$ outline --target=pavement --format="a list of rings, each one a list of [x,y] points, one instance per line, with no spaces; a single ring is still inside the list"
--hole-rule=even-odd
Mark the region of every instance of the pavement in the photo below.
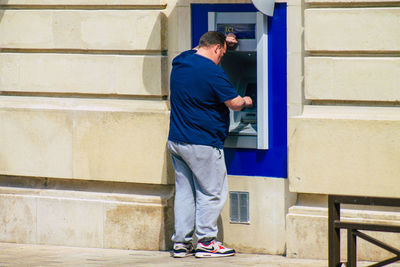
[[[283,256],[254,254],[237,254],[236,256],[220,258],[200,258],[190,257],[179,259],[171,257],[170,253],[165,251],[141,251],[112,249],[84,248],[58,246],[36,245],[5,243],[0,243],[0,267],[17,266],[25,266],[29,267],[38,266],[66,266],[70,267],[83,266],[124,266],[151,267],[155,266],[180,267],[212,266],[219,267],[241,267],[245,266],[270,267],[328,267],[327,260],[312,260],[287,258]],[[372,264],[371,262],[358,262],[358,266],[366,266]],[[392,266],[400,267],[400,263],[391,265]]]

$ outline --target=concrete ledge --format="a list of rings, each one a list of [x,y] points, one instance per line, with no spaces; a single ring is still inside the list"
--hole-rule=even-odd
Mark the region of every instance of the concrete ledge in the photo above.
[[[287,256],[293,258],[324,259],[328,259],[328,227],[327,208],[320,207],[294,206],[289,209],[286,222],[287,226]],[[392,211],[366,210],[362,210],[342,209],[342,219],[345,221],[353,221],[369,223],[380,223],[385,224],[400,225],[400,213]],[[386,259],[393,255],[361,239],[357,239],[357,252],[358,260],[375,261]],[[400,247],[400,242],[398,233],[388,233],[370,232],[366,231],[364,232],[395,247]],[[344,261],[347,254],[347,238],[346,231],[342,229],[341,236],[341,255]]]
[[[172,214],[171,203],[173,191],[170,187],[167,195],[164,190],[155,188],[150,192],[141,195],[77,191],[46,189],[35,189],[4,187],[0,187],[0,214],[2,218],[6,218],[0,226],[0,242],[9,242],[88,247],[151,250],[163,250],[170,247],[170,239],[172,228]]]
[[[0,123],[1,127],[0,136],[0,174],[13,175],[77,179],[159,184],[167,184],[173,181],[168,171],[170,164],[166,146],[168,132],[169,114],[167,103],[163,101],[104,100],[78,99],[35,98],[31,97],[4,97],[0,98]]]

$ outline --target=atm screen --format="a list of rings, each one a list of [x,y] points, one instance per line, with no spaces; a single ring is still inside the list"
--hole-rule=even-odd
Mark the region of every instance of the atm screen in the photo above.
[[[235,34],[237,39],[255,39],[255,34],[256,24],[236,24],[218,23],[217,26],[217,31],[223,33],[225,36],[229,33],[233,33]]]

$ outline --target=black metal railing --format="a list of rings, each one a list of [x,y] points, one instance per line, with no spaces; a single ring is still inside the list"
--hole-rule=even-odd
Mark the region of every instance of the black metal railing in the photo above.
[[[340,210],[341,204],[369,205],[380,206],[385,206],[400,207],[400,198],[387,198],[369,197],[351,196],[329,195],[328,198],[328,221],[329,243],[329,267],[341,267],[343,262],[340,262],[340,229],[347,229],[347,262],[345,262],[347,267],[356,267],[357,263],[357,255],[356,242],[358,237],[367,241],[396,255],[396,256],[369,266],[374,267],[383,266],[400,260],[400,250],[395,248],[360,231],[360,230],[386,232],[391,232],[400,233],[400,226],[352,222],[344,222],[340,220]]]

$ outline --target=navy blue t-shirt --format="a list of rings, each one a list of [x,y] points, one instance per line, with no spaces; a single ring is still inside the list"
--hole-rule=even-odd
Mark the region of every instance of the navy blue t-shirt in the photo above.
[[[184,143],[213,146],[214,147],[223,148],[223,144],[228,132],[229,126],[229,110],[223,102],[233,99],[239,95],[231,84],[222,68],[209,59],[197,54],[195,50],[190,50],[182,53],[175,58],[172,63],[173,67],[171,74],[170,84],[171,92],[170,96],[171,108],[171,114],[169,136],[169,140],[180,143]]]

